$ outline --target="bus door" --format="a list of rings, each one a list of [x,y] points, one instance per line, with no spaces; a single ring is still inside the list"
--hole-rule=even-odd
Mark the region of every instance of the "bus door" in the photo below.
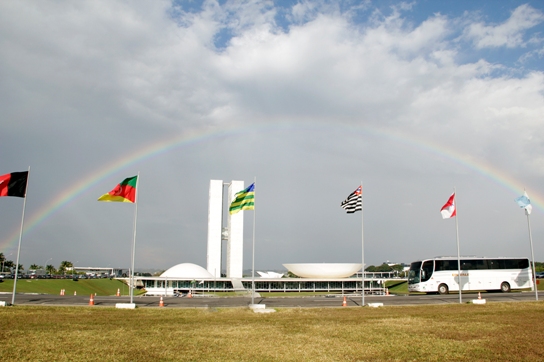
[[[434,268],[434,260],[427,260],[422,263],[421,270],[421,282],[429,282],[426,284],[428,284],[425,289],[428,291],[430,291],[434,290],[436,286],[434,285],[433,280],[431,280],[433,274]]]

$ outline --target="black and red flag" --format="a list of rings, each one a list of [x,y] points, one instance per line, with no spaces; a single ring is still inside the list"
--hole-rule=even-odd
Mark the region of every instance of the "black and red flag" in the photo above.
[[[8,196],[19,197],[26,197],[26,190],[28,175],[28,170],[23,172],[15,172],[3,175],[0,176],[0,197]]]

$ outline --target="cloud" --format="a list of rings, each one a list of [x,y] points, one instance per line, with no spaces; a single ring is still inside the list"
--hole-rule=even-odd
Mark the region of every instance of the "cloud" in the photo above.
[[[529,29],[543,22],[544,20],[544,14],[540,11],[527,4],[525,4],[516,8],[508,19],[501,24],[495,25],[486,25],[483,23],[470,24],[465,31],[465,36],[472,41],[477,49],[485,48],[509,47],[508,48],[525,47],[527,42],[524,38],[524,32]]]
[[[511,240],[517,240],[513,195],[522,178],[529,190],[541,186],[544,176],[544,132],[542,127],[544,74],[541,66],[512,64],[493,59],[480,49],[496,42],[494,34],[505,34],[502,45],[518,60],[520,46],[536,52],[538,43],[522,42],[524,31],[541,23],[541,11],[527,5],[516,8],[508,21],[494,27],[443,13],[424,13],[417,22],[409,15],[420,10],[417,3],[376,10],[370,1],[350,8],[350,2],[300,2],[285,6],[260,1],[187,3],[92,1],[94,2],[0,2],[0,106],[3,111],[3,133],[0,147],[5,173],[32,166],[30,217],[58,200],[65,191],[83,181],[96,181],[29,232],[25,259],[41,258],[51,244],[61,260],[81,260],[89,254],[88,264],[114,264],[127,262],[132,213],[122,205],[98,205],[95,199],[126,177],[141,171],[141,198],[137,246],[142,267],[165,268],[183,261],[205,265],[208,180],[258,179],[258,239],[273,241],[259,244],[258,268],[281,268],[281,262],[348,261],[359,246],[360,219],[347,219],[338,205],[363,178],[365,189],[365,235],[370,263],[392,260],[405,261],[427,255],[452,254],[445,245],[434,241],[444,234],[438,210],[454,183],[460,188],[459,202],[468,253],[478,254],[488,250],[488,238],[496,238],[497,253],[516,254]],[[17,221],[2,199],[0,230],[17,230]],[[511,210],[496,214],[497,220],[487,220],[486,205],[496,210]],[[475,43],[464,44],[458,37],[463,34]],[[133,158],[144,149],[148,154]]]

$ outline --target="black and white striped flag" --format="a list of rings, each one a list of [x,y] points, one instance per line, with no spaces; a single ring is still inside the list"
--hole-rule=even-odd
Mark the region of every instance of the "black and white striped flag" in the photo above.
[[[356,190],[349,195],[346,200],[345,200],[341,203],[341,207],[345,209],[348,213],[353,213],[357,211],[362,211],[362,186],[359,186]]]

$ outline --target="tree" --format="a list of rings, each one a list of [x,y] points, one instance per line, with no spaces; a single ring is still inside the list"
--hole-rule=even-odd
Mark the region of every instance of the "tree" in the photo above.
[[[15,265],[13,261],[9,260],[5,260],[4,263],[4,269],[7,269],[12,270],[10,269],[14,267],[14,265]]]
[[[73,266],[72,262],[68,261],[62,261],[58,269],[59,273],[66,274],[66,272],[68,268],[72,268]]]
[[[56,269],[52,264],[51,266],[50,264],[46,266],[46,270],[48,274],[54,274],[58,271]]]
[[[290,271],[288,271],[286,275],[285,275],[282,277],[289,278],[300,278],[299,276],[295,274]]]
[[[31,264],[30,267],[31,270],[35,270],[40,268],[41,267],[36,264]]]
[[[390,272],[394,269],[386,263],[382,263],[382,265],[378,266],[371,265],[365,269],[365,271],[370,272],[378,273],[385,272]]]

